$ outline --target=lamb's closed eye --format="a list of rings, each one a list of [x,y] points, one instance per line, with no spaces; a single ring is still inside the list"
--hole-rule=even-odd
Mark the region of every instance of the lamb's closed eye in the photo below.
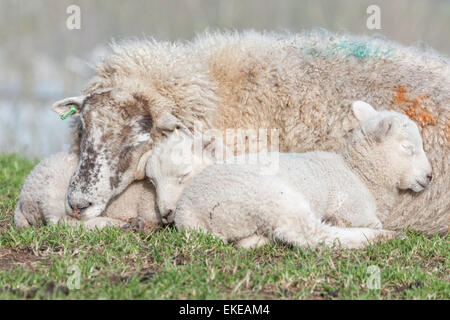
[[[188,172],[180,176],[178,180],[179,180],[179,183],[184,183],[189,176],[190,176],[191,172],[191,171]]]
[[[413,145],[409,143],[402,143],[401,146],[409,155],[413,155],[415,151],[415,149]]]

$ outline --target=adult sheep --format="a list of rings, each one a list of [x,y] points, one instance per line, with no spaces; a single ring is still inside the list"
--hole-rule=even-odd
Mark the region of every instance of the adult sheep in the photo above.
[[[65,113],[71,105],[75,105],[79,116],[74,144],[75,148],[79,147],[80,159],[68,189],[66,209],[70,215],[73,208],[83,209],[81,215],[92,216],[99,215],[112,197],[122,191],[134,180],[142,177],[142,172],[135,172],[141,157],[161,135],[166,126],[164,120],[169,113],[180,119],[192,131],[195,121],[202,122],[204,129],[279,128],[279,150],[283,152],[304,152],[313,150],[342,151],[346,134],[358,124],[349,107],[352,101],[362,99],[378,108],[387,108],[405,113],[419,125],[434,174],[433,182],[428,190],[417,196],[405,191],[390,218],[382,223],[387,229],[395,230],[409,226],[428,233],[447,231],[450,213],[449,139],[450,71],[449,59],[432,52],[404,46],[384,40],[316,32],[297,34],[263,34],[255,32],[204,34],[187,43],[173,43],[142,40],[113,46],[114,54],[96,66],[97,73],[81,97],[63,99],[52,107],[59,114]]]

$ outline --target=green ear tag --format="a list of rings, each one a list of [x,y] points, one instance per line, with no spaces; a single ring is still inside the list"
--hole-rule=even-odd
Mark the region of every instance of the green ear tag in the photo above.
[[[70,116],[77,112],[77,110],[75,106],[71,106],[69,110],[63,115],[60,117],[62,121],[63,120],[64,120]]]

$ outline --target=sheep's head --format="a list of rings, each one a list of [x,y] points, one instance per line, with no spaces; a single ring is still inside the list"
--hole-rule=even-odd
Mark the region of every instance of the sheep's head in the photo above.
[[[66,114],[71,107],[76,109],[74,116],[78,117],[80,132],[80,159],[74,173],[71,178],[66,197],[66,210],[69,215],[76,215],[79,211],[82,217],[94,217],[100,215],[104,210],[110,199],[119,194],[137,177],[143,178],[146,173],[137,171],[139,161],[144,153],[151,148],[152,142],[150,133],[153,126],[153,120],[148,110],[148,102],[140,95],[132,94],[120,89],[107,89],[94,92],[88,95],[65,99],[54,104],[52,109],[60,115]]]
[[[203,136],[194,136],[179,120],[172,116],[166,115],[159,124],[159,127],[164,128],[163,133],[164,137],[157,142],[152,151],[147,152],[151,155],[146,164],[146,174],[149,179],[155,186],[157,198],[156,201],[163,223],[171,223],[173,220],[176,206],[183,190],[189,183],[202,169],[208,165],[223,159],[226,151],[221,139],[217,137]]]
[[[432,175],[432,171],[430,163],[424,151],[422,140],[419,130],[416,124],[406,116],[400,113],[392,111],[377,111],[368,104],[361,101],[355,101],[352,106],[354,115],[360,121],[360,126],[355,132],[350,145],[359,151],[360,157],[366,165],[367,172],[375,172],[378,180],[377,183],[388,187],[393,186],[404,190],[409,189],[415,192],[419,192],[425,189],[431,181]]]

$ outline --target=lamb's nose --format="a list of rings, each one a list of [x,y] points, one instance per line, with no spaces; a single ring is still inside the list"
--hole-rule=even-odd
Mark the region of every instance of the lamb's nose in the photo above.
[[[432,179],[432,174],[431,173],[427,175],[427,178],[430,183]]]
[[[170,210],[169,215],[168,213],[167,219],[168,223],[172,223],[174,221],[175,211],[176,210]]]
[[[171,209],[167,209],[162,216],[162,219],[163,223],[168,224],[172,223],[174,219],[174,214],[175,210]]]

